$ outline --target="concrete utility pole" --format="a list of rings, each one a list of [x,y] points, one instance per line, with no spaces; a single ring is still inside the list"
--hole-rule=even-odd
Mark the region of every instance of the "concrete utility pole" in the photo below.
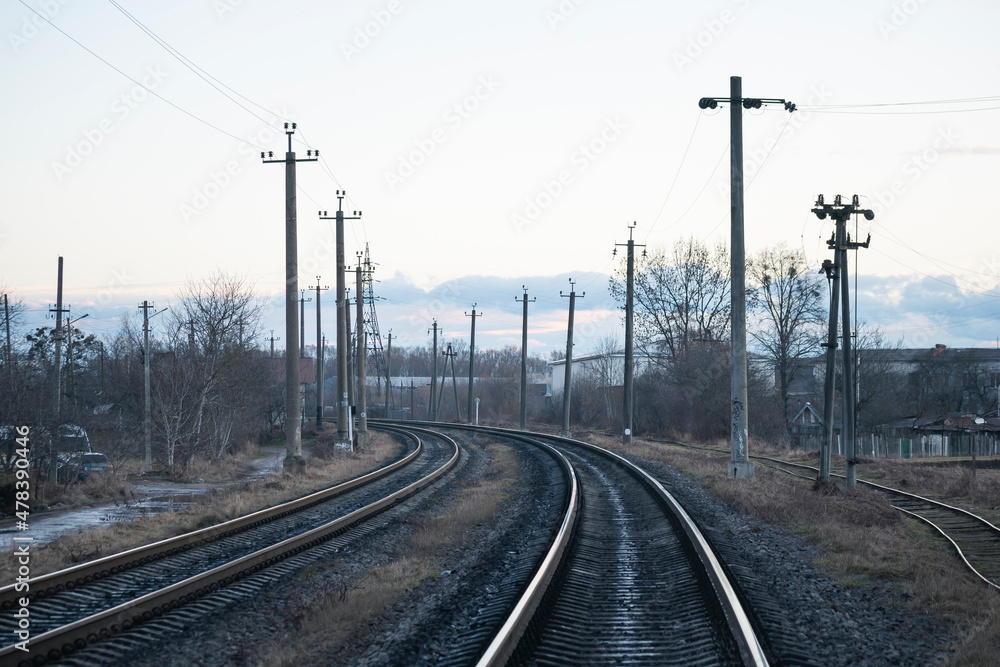
[[[563,406],[563,419],[560,435],[564,437],[571,437],[570,416],[571,394],[573,337],[575,301],[576,297],[574,280],[570,279],[571,292],[565,296],[561,290],[559,296],[569,298],[569,309],[567,337],[566,365],[564,379]],[[585,297],[585,292],[581,294],[581,298]]]
[[[824,437],[821,447],[820,466],[818,479],[822,482],[830,482],[830,456],[834,433],[834,403],[835,369],[838,331],[837,322],[839,311],[839,293],[840,283],[838,273],[838,264],[825,259],[819,272],[826,273],[830,289],[829,327],[827,342],[822,345],[827,348],[824,394]],[[836,232],[835,243],[838,247],[844,240],[839,236],[840,230],[839,226]]]
[[[62,307],[63,280],[63,257],[59,256],[58,261],[57,292],[57,301],[55,310],[50,308],[50,312],[55,312],[56,325],[52,333],[52,338],[54,342],[54,382],[55,386],[54,405],[54,424],[49,443],[49,473],[47,487],[54,487],[57,482],[58,470],[58,463],[57,459],[59,430],[61,423],[61,356],[63,335],[62,324],[62,315],[69,310]]]
[[[437,360],[438,324],[435,319],[432,324],[433,339],[432,348],[432,370],[430,392],[430,399],[428,409],[428,417],[429,421],[437,421],[437,412],[435,404],[435,400],[437,392],[437,382],[436,378]]]
[[[139,307],[143,314],[143,357],[144,389],[144,418],[143,422],[145,453],[145,471],[150,473],[152,460],[151,448],[151,416],[150,361],[149,330],[149,310],[155,306],[145,299]]]
[[[386,419],[390,418],[391,381],[391,344],[394,337],[392,334],[392,330],[390,329],[387,336],[386,369],[385,405]]]
[[[335,219],[337,272],[336,280],[337,318],[337,360],[338,378],[337,401],[338,411],[337,440],[335,446],[353,451],[349,422],[350,418],[347,385],[348,380],[347,359],[347,316],[345,276],[344,221],[360,219],[361,211],[354,211],[352,216],[346,216],[342,208],[343,200],[346,195],[346,190],[337,190],[338,206],[335,216],[328,217],[326,211],[321,211],[319,217],[326,220]]]
[[[166,308],[151,315],[148,312],[155,307],[152,303],[144,300],[137,308],[143,312],[143,338],[144,406],[144,434],[145,456],[145,471],[150,473],[152,464],[151,443],[151,390],[150,386],[151,354],[149,340],[149,319],[167,310]],[[191,325],[191,341],[194,337],[192,320]]]
[[[317,320],[316,331],[316,370],[317,388],[316,392],[317,410],[316,426],[318,430],[322,430],[323,414],[325,402],[324,368],[325,356],[322,342],[321,291],[329,290],[329,286],[321,286],[321,276],[316,276],[317,285],[308,287],[310,290],[315,289],[316,293],[316,316]]]
[[[633,424],[633,386],[634,364],[633,329],[634,273],[634,252],[636,247],[646,247],[642,245],[636,246],[632,236],[636,223],[634,222],[628,226],[630,236],[627,244],[616,244],[616,246],[625,245],[627,249],[627,279],[626,302],[625,331],[625,347],[623,397],[623,421],[622,442],[625,446],[631,443]],[[615,247],[613,255],[618,251]]]
[[[473,304],[471,316],[467,311],[464,315],[472,317],[470,348],[469,373],[468,399],[467,408],[467,424],[472,425],[474,378],[474,365],[475,343],[475,324],[477,316],[481,317],[482,313],[477,313],[475,309],[476,304]]]
[[[748,457],[747,389],[748,377],[746,341],[745,292],[745,266],[743,176],[742,109],[760,108],[765,103],[781,103],[788,112],[795,111],[795,105],[782,99],[742,98],[741,78],[732,76],[730,98],[701,98],[699,105],[701,109],[716,108],[720,102],[730,104],[731,148],[731,318],[732,340],[731,403],[731,459],[728,465],[728,477],[753,477],[753,464]]]
[[[345,323],[347,347],[347,352],[346,356],[347,364],[347,385],[349,413],[353,422],[353,407],[355,404],[355,377],[354,362],[355,358],[354,349],[354,341],[352,337],[351,314],[352,301],[350,297],[350,289],[345,289]]]
[[[291,145],[296,123],[285,123],[288,148],[284,159],[273,159],[273,152],[261,153],[263,163],[280,163],[285,165],[286,232],[285,237],[286,263],[286,361],[286,408],[285,415],[286,437],[286,457],[283,463],[284,472],[297,475],[304,474],[306,466],[301,447],[301,407],[299,393],[298,336],[296,312],[296,300],[298,289],[296,186],[296,162],[318,161],[319,151],[307,150],[307,159],[297,159]]]
[[[357,375],[357,409],[358,417],[357,442],[359,447],[366,447],[370,445],[370,436],[367,426],[367,402],[366,335],[364,319],[363,277],[359,254],[359,263],[356,269],[356,313],[357,321],[356,325],[357,339],[356,361]]]
[[[12,357],[12,350],[10,330],[10,321],[8,296],[5,292],[4,297],[4,310],[6,333],[5,364],[6,362],[9,384],[12,397],[13,396],[14,388]]]
[[[304,308],[304,304],[313,300],[310,298],[304,298],[305,290],[300,290],[299,306],[300,318],[300,323],[299,332],[300,336],[299,353],[299,358],[305,358],[304,348],[305,346],[305,337]]]
[[[526,430],[527,394],[527,328],[528,306],[529,301],[536,302],[535,298],[528,299],[527,287],[522,285],[523,297],[519,299],[515,296],[515,301],[523,304],[522,323],[521,369],[520,386],[520,402],[519,425],[520,430]]]
[[[273,358],[275,353],[274,342],[281,339],[280,337],[276,337],[272,334],[274,334],[274,330],[271,330],[271,336],[266,340],[270,340],[270,357]]]
[[[867,221],[875,218],[873,210],[859,208],[859,195],[853,195],[851,204],[843,204],[841,196],[836,194],[833,205],[824,203],[823,195],[819,195],[813,211],[821,221],[828,216],[835,221],[836,229],[834,236],[828,243],[828,248],[835,250],[835,263],[839,273],[843,313],[842,318],[843,361],[842,366],[842,432],[845,445],[846,470],[845,474],[847,487],[856,486],[856,466],[857,462],[854,426],[855,406],[854,364],[852,354],[849,279],[847,250],[870,247],[870,234],[864,243],[851,241],[846,229],[846,223],[852,215],[863,214]],[[826,381],[827,395],[824,402],[831,404],[830,421],[832,425],[832,383],[829,376]],[[831,315],[835,317],[834,309],[831,305]],[[827,424],[827,432],[831,431],[831,426]],[[833,321],[830,328],[836,329]],[[827,461],[827,473],[830,466]],[[830,365],[828,356],[828,370]]]

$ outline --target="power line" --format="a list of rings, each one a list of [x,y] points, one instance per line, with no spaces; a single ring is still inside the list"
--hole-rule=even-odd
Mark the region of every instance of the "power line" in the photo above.
[[[30,6],[23,0],[18,0],[22,5],[80,47],[112,69],[149,93],[179,111],[205,125],[242,143],[244,142],[259,148],[264,148],[235,135],[207,121],[172,102],[127,74],[67,33],[45,16]]]
[[[881,107],[908,106],[982,102],[987,102],[1000,101],[1000,96],[984,96],[986,97],[963,98],[957,98],[938,100],[877,103],[873,103],[814,105],[804,105],[799,108],[812,110],[823,109],[856,108]]]
[[[695,125],[693,127],[683,154],[679,163],[673,179],[666,195],[657,214],[654,218],[651,226],[644,239],[648,239],[660,217],[672,193],[683,167],[694,137],[701,117],[703,113],[699,112],[696,117]]]
[[[235,99],[219,87],[220,85],[246,101],[284,121],[289,120],[256,103],[235,91],[204,70],[171,46],[126,10],[115,0],[109,0],[110,4],[114,7],[171,55],[196,75],[226,97],[259,120],[276,129],[271,123]]]

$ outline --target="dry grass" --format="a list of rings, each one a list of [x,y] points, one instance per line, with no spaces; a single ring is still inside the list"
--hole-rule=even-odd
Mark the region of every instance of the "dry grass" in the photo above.
[[[461,489],[456,500],[441,513],[425,521],[416,523],[402,552],[407,554],[370,570],[359,582],[324,591],[322,602],[304,608],[301,613],[301,629],[292,636],[283,639],[281,645],[266,651],[258,664],[282,667],[305,664],[322,664],[328,660],[327,656],[372,631],[372,626],[403,596],[428,579],[440,576],[444,554],[462,545],[469,531],[492,518],[516,481],[519,467],[512,450],[506,445],[489,444],[484,447],[491,458],[489,469],[483,477],[467,484]]]
[[[83,562],[177,535],[241,516],[257,510],[294,499],[380,467],[399,455],[402,447],[392,436],[374,432],[371,447],[350,457],[327,460],[311,460],[303,477],[272,475],[249,483],[229,486],[212,491],[202,501],[177,512],[166,512],[126,522],[116,522],[103,527],[60,537],[52,542],[33,549],[32,562],[32,575],[37,576]],[[0,561],[0,581],[13,581],[15,564],[11,558]],[[79,487],[84,493],[90,481],[69,488]]]
[[[899,582],[904,588],[910,606],[916,611],[928,612],[950,623],[957,635],[953,665],[995,665],[1000,647],[1000,596],[968,572],[952,549],[921,523],[904,517],[879,495],[864,488],[849,489],[837,481],[827,485],[792,477],[758,464],[753,479],[728,479],[725,463],[730,456],[635,440],[628,452],[666,463],[699,479],[711,493],[749,515],[802,535],[824,551],[818,563],[846,586],[880,579]],[[914,466],[908,463],[888,461],[865,461],[859,474],[868,477],[880,477],[880,483],[927,495],[959,494],[981,503],[994,502],[995,480],[981,469],[975,481],[968,472],[948,467]],[[593,435],[591,441],[621,451],[619,440]],[[790,452],[780,449],[771,453],[785,455]]]

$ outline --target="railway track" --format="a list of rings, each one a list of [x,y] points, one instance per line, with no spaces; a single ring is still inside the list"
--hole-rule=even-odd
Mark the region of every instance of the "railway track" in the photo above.
[[[494,609],[490,618],[481,618],[479,623],[496,629],[489,644],[479,649],[478,666],[530,664],[574,665],[585,664],[732,664],[767,665],[767,658],[733,587],[701,533],[681,507],[655,479],[627,460],[603,449],[575,440],[481,427],[467,427],[473,431],[544,450],[561,463],[567,481],[563,515],[518,598],[505,609]],[[446,664],[470,664],[467,657]],[[467,656],[468,648],[460,647],[457,654]],[[438,424],[435,429],[463,428]]]
[[[886,496],[894,508],[930,526],[954,547],[958,555],[971,571],[991,587],[1000,590],[1000,529],[985,519],[969,511],[935,500],[861,479],[857,479],[858,483],[873,489]],[[819,468],[769,457],[751,457],[781,471],[809,479],[816,479]],[[831,472],[832,476],[843,478],[843,475]],[[802,474],[807,470],[814,474]]]
[[[1000,529],[984,518],[966,510],[935,500],[858,478],[857,483],[877,491],[887,497],[894,508],[930,526],[954,547],[958,556],[975,575],[992,588],[1000,590]],[[766,456],[750,455],[751,459],[790,475],[816,481],[819,471],[817,467]],[[721,450],[675,442],[665,443],[689,448],[712,451],[728,457],[729,453]],[[844,475],[831,471],[831,476],[844,479]]]
[[[231,598],[246,595],[295,559],[300,559],[349,531],[364,530],[367,521],[433,483],[454,466],[460,455],[458,444],[445,436],[435,435],[422,439],[399,428],[385,427],[410,439],[413,448],[405,457],[384,468],[304,498],[213,527],[30,580],[30,652],[25,653],[10,643],[0,648],[0,664],[36,665],[65,660],[69,665],[103,663],[142,644],[144,634],[151,639],[190,621],[197,608],[223,607]],[[17,622],[12,611],[0,616],[0,633],[9,641],[16,636]],[[18,597],[28,595],[9,586],[0,590],[0,604],[10,611]],[[105,645],[118,642],[117,648],[105,650]]]

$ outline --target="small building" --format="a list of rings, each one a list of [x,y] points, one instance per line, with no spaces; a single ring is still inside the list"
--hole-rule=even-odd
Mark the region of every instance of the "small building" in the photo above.
[[[572,382],[585,379],[594,381],[601,387],[620,387],[624,385],[625,350],[610,352],[600,352],[572,358]],[[551,374],[550,378],[551,394],[561,394],[564,390],[566,358],[549,362]],[[651,356],[634,354],[633,359],[633,371],[635,376],[642,375],[659,360]]]

